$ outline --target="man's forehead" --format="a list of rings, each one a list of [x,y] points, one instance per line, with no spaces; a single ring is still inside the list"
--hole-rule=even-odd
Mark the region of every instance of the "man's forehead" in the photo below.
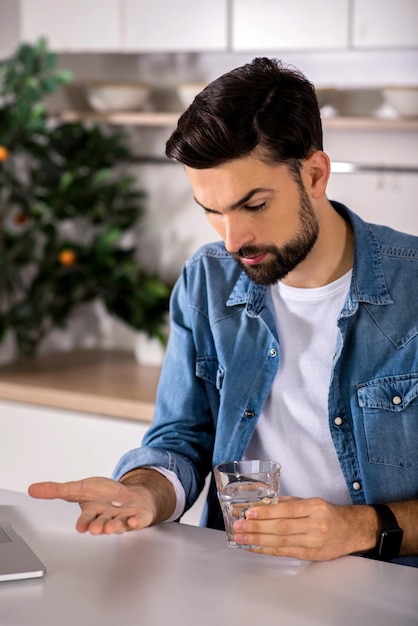
[[[247,198],[261,192],[271,193],[286,180],[287,169],[285,165],[281,164],[270,165],[258,159],[245,158],[228,162],[212,168],[202,169],[196,169],[186,166],[185,170],[192,188],[194,196],[197,202],[206,208],[215,208],[214,203],[227,207],[243,202]]]

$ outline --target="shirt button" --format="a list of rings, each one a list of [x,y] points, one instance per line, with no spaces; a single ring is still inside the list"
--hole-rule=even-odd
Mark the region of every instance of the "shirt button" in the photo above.
[[[270,356],[275,357],[277,356],[277,350],[274,348],[270,349],[270,353],[269,351]]]
[[[392,398],[392,403],[395,405],[400,405],[398,404],[402,403],[402,398],[400,396],[396,395]]]
[[[343,422],[343,419],[340,417],[336,417],[334,420],[334,424],[337,426],[341,426]]]
[[[244,412],[244,416],[247,418],[252,418],[256,415],[255,414],[254,410],[251,410],[249,409]]]
[[[359,491],[361,488],[361,484],[359,482],[355,481],[356,482],[353,482],[352,486],[355,491]]]

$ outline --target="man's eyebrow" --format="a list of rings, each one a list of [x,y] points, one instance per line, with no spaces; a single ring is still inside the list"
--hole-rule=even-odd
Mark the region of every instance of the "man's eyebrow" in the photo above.
[[[251,190],[247,193],[240,199],[236,202],[231,205],[228,210],[234,210],[245,204],[256,194],[262,192],[273,192],[273,189],[269,188],[259,187]],[[195,202],[201,206],[204,210],[210,212],[214,210],[206,207],[194,196]]]

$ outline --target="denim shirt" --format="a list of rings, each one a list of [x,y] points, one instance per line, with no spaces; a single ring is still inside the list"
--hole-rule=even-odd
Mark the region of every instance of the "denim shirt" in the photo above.
[[[187,261],[172,293],[170,335],[157,394],[154,420],[140,447],[125,454],[114,471],[114,479],[139,466],[160,466],[175,472],[186,493],[186,510],[195,502],[212,467],[223,461],[241,458],[251,438],[280,364],[280,347],[269,288],[252,283],[221,242],[204,246]],[[333,202],[334,208],[352,223],[355,236],[355,254],[350,290],[338,320],[338,336],[329,388],[328,417],[330,431],[353,504],[367,504],[418,499],[418,238],[386,227],[368,224],[341,204]],[[212,479],[202,523],[215,528],[223,527]]]

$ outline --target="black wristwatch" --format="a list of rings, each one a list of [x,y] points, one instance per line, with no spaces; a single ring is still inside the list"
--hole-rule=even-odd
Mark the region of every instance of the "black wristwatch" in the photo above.
[[[384,561],[389,561],[399,556],[399,554],[403,537],[403,531],[399,526],[396,518],[393,512],[388,506],[381,504],[377,504],[375,505],[371,505],[377,512],[383,524],[383,529],[376,548],[371,555],[373,558]]]

